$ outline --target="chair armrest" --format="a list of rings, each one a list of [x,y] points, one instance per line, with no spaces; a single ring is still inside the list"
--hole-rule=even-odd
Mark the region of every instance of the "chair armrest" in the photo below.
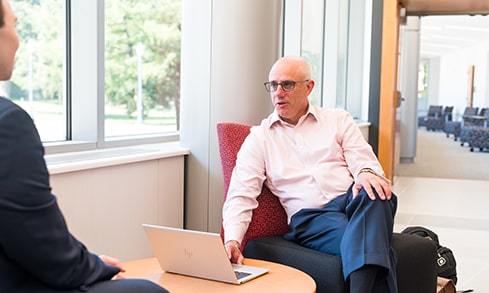
[[[327,254],[303,247],[295,243],[286,240],[281,236],[268,236],[253,239],[249,241],[243,252],[246,257],[276,262],[296,268],[310,275],[316,282],[318,292],[339,293],[348,292],[346,284],[343,279],[342,268],[340,257]],[[398,257],[397,266],[397,280],[399,293],[426,292],[436,292],[437,277],[436,256],[436,247],[432,241],[418,236],[398,233],[393,233],[392,246]]]
[[[310,275],[315,280],[317,288],[316,292],[341,293],[348,292],[346,285],[343,279],[341,257],[330,255],[307,248],[286,240],[281,236],[268,236],[253,239],[248,242],[243,252],[245,257],[265,260],[286,265],[300,270]]]
[[[394,233],[392,241],[392,246],[398,255],[397,268],[398,287],[400,292],[436,292],[437,264],[437,256],[436,247],[432,240],[413,235],[398,233]]]

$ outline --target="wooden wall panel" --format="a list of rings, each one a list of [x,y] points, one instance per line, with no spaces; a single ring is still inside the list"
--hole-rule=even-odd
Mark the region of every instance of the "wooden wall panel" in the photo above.
[[[399,5],[397,1],[384,1],[384,9],[382,35],[382,54],[381,77],[380,102],[379,132],[378,143],[378,154],[379,160],[388,178],[392,181],[394,176],[395,154],[396,122],[396,108],[398,65],[398,54],[399,32],[400,19],[399,10]]]

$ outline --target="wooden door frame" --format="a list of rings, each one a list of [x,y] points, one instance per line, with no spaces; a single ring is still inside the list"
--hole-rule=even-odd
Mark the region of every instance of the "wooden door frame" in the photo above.
[[[474,85],[474,81],[475,67],[474,65],[470,65],[468,71],[468,79],[467,98],[467,106],[469,107],[473,107],[473,103]]]
[[[395,157],[396,119],[397,97],[398,63],[400,19],[400,7],[398,1],[384,0],[383,5],[382,38],[381,49],[382,47],[381,64],[380,91],[379,116],[378,151],[378,158],[383,168],[387,178],[393,181],[394,175]]]

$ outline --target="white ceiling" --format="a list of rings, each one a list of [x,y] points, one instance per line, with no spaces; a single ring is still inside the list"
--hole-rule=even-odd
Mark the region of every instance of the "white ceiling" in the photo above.
[[[421,17],[420,45],[420,58],[428,58],[442,55],[452,51],[479,45],[487,42],[489,46],[489,16],[485,16],[477,15],[473,16],[465,15],[446,15],[435,16],[425,16]]]

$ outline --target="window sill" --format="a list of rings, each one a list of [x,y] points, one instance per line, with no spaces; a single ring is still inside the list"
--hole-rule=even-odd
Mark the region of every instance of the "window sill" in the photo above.
[[[180,146],[179,142],[172,142],[170,143],[148,144],[125,147],[74,152],[58,154],[46,155],[45,158],[48,168],[50,174],[56,174],[103,167],[144,161],[171,157],[189,155],[189,150]]]

